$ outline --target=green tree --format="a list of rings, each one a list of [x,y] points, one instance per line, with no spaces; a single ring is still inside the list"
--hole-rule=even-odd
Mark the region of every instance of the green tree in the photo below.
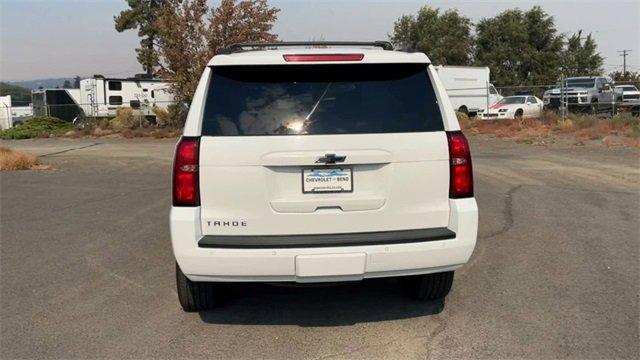
[[[162,76],[174,80],[171,90],[177,101],[187,103],[191,101],[201,74],[207,63],[221,48],[236,43],[246,42],[275,41],[278,36],[270,32],[280,10],[268,5],[267,0],[222,0],[217,8],[209,8],[206,0],[169,0],[164,7],[157,23],[158,36],[159,72]]]
[[[397,47],[404,50],[419,51],[426,53],[434,63],[450,65],[470,65],[473,52],[473,39],[470,19],[463,16],[456,10],[448,10],[442,13],[437,9],[425,6],[418,11],[417,15],[404,15],[395,21],[393,34],[389,36],[391,42]]]
[[[80,88],[80,83],[81,79],[80,76],[75,76],[74,79],[73,88],[78,89]]]
[[[618,82],[640,82],[640,72],[637,72],[627,71],[626,74],[623,74],[623,71],[616,71],[609,74],[609,75],[614,81]]]
[[[72,88],[71,82],[68,80],[64,80],[62,87],[64,89],[68,89]]]
[[[492,18],[484,18],[477,24],[476,47],[475,56],[477,64],[490,67],[493,82],[499,86],[552,84],[556,82],[559,76],[563,38],[557,31],[553,18],[544,12],[538,5],[525,12],[518,9],[507,10]]]
[[[0,82],[0,96],[10,95],[12,99],[13,106],[21,106],[28,105],[31,101],[31,91],[30,89],[14,85],[2,82]]]
[[[561,63],[561,68],[564,75],[568,77],[575,76],[594,76],[604,73],[602,68],[604,60],[597,50],[597,46],[594,40],[590,34],[585,37],[584,43],[581,30],[568,38],[565,48],[562,52]]]
[[[127,0],[129,9],[121,11],[119,15],[114,17],[115,25],[115,29],[119,32],[134,29],[138,29],[138,34],[141,38],[140,47],[136,49],[138,62],[140,63],[148,75],[152,75],[158,62],[158,57],[155,44],[157,33],[156,22],[163,6],[168,0]]]

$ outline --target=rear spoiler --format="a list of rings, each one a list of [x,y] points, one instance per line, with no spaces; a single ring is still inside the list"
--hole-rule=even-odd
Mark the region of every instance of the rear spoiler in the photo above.
[[[230,54],[239,52],[265,49],[267,48],[274,49],[282,47],[318,47],[341,46],[368,47],[379,47],[385,50],[393,50],[393,46],[390,42],[386,41],[360,42],[352,41],[298,41],[294,42],[253,42],[232,44],[219,50],[217,54]]]

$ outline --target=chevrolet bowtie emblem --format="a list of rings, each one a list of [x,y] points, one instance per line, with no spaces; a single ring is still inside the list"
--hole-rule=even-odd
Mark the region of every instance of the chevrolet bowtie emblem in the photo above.
[[[344,162],[346,158],[346,156],[337,156],[334,154],[325,154],[324,156],[315,161],[315,163],[333,164],[338,163]]]

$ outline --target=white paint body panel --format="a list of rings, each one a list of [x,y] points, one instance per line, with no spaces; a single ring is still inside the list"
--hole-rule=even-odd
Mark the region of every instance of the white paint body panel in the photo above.
[[[522,109],[523,118],[539,118],[542,114],[544,104],[542,100],[534,96],[512,96],[507,98],[517,97],[520,98],[525,98],[525,103],[519,104],[501,104],[499,103],[492,105],[488,112],[482,114],[480,118],[484,120],[502,120],[514,119],[517,111]],[[528,98],[535,101],[527,101]]]
[[[173,207],[171,211],[171,235],[173,250],[178,263],[183,272],[193,281],[293,281],[298,282],[352,280],[367,278],[423,274],[457,269],[468,261],[475,247],[478,223],[478,209],[474,198],[449,200],[451,210],[447,226],[456,233],[456,238],[447,240],[403,244],[310,248],[264,249],[215,249],[198,247],[197,242],[202,236],[200,221],[200,208]],[[326,265],[334,262],[332,255],[365,254],[364,272],[355,274],[345,274],[346,270],[356,268],[353,263],[332,273],[328,271],[317,276],[305,276],[308,268],[299,273],[296,268],[296,258],[300,256],[321,255],[331,255]],[[317,269],[317,263],[312,266]]]
[[[200,172],[202,216],[202,232],[206,235],[268,235],[338,233],[381,231],[443,227],[447,225],[449,213],[448,194],[449,177],[447,140],[444,132],[423,133],[327,136],[323,135],[234,137],[201,137]],[[346,156],[346,161],[339,166],[352,167],[354,188],[353,193],[307,194],[302,192],[301,166],[313,167],[316,160],[327,152]],[[247,227],[211,227],[209,222],[222,219],[247,222]]]
[[[173,96],[169,92],[169,88],[172,83],[161,81],[152,81],[141,79],[106,79],[98,77],[80,80],[80,89],[66,89],[71,97],[82,109],[86,116],[93,117],[112,117],[116,115],[117,108],[122,107],[130,107],[130,101],[140,101],[141,107],[133,111],[137,115],[154,115],[152,110],[154,106],[166,109],[168,105],[174,102]],[[116,82],[121,84],[121,90],[113,90],[109,89],[109,82]],[[111,97],[120,97],[123,103],[119,105],[110,102]]]
[[[429,58],[423,53],[408,53],[396,51],[386,51],[375,48],[370,49],[366,48],[330,47],[328,48],[319,48],[303,49],[297,48],[257,51],[242,52],[226,55],[218,55],[213,57],[208,66],[247,65],[307,65],[316,63],[314,62],[285,62],[283,55],[294,54],[364,54],[363,60],[356,63],[430,63]],[[323,61],[322,64],[326,64],[337,63],[342,64],[345,62],[331,62]]]
[[[173,207],[171,211],[171,236],[174,253],[180,268],[192,281],[291,281],[304,282],[354,280],[373,277],[410,275],[453,270],[467,262],[475,246],[478,216],[475,199],[449,199],[449,155],[445,131],[415,133],[212,137],[203,135],[200,140],[200,189],[201,207]],[[403,244],[306,248],[236,249],[200,248],[197,243],[204,235],[294,235],[369,232],[419,229],[447,227],[457,233],[454,239]],[[210,61],[211,66],[259,64],[285,64],[282,55],[312,53],[365,53],[363,63],[429,63],[425,54],[354,48],[330,48],[326,49],[294,49],[259,51],[217,56]],[[328,152],[346,156],[345,162],[338,165],[353,168],[353,193],[303,194],[301,168],[314,166],[315,160]],[[202,119],[211,70],[207,67],[198,85],[184,129],[184,136],[200,136]],[[429,66],[428,73],[432,81],[446,131],[459,130],[459,125],[448,97],[433,67]],[[245,227],[211,227],[214,220],[247,222]]]
[[[502,99],[502,96],[496,93],[492,94],[495,89],[490,83],[490,71],[488,67],[456,66],[436,66],[435,69],[448,95],[453,109],[457,111],[462,107],[466,107],[469,112],[476,112],[480,113],[485,112],[487,108]]]

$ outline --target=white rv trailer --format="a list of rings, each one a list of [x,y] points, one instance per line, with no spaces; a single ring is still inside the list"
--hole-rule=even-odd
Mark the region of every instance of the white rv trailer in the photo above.
[[[488,67],[456,66],[446,66],[440,65],[435,67],[453,106],[454,110],[468,114],[470,116],[475,116],[485,112],[489,107],[502,99],[502,97],[490,82],[490,71]]]
[[[32,96],[33,116],[52,116],[71,122],[81,117],[82,112],[80,106],[75,99],[79,99],[80,93],[80,89],[37,89],[32,91]]]
[[[32,95],[34,114],[42,116],[55,116],[68,121],[73,121],[80,117],[93,118],[104,118],[116,116],[116,112],[119,107],[130,107],[134,109],[134,114],[141,115],[154,119],[153,106],[165,108],[173,102],[173,96],[168,92],[171,83],[166,81],[141,77],[127,78],[106,78],[100,75],[95,75],[91,78],[80,80],[80,89],[55,89],[33,90]]]

